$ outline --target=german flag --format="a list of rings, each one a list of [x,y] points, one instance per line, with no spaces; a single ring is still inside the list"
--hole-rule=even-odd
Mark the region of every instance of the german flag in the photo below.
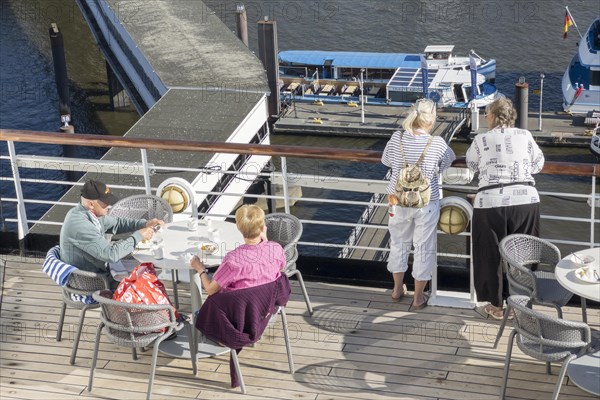
[[[567,38],[567,36],[568,30],[570,26],[574,25],[574,24],[569,12],[567,11],[566,11],[564,20],[563,35],[563,40]]]

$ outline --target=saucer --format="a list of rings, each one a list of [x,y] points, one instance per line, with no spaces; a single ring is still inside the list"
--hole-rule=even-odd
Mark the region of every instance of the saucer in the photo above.
[[[219,248],[218,244],[214,242],[203,242],[198,245],[198,250],[202,253],[209,255],[212,255],[218,252]]]
[[[583,282],[590,283],[600,283],[600,280],[599,280],[595,277],[593,273],[593,269],[588,267],[580,267],[582,268],[577,268],[574,272],[576,278],[579,280]]]

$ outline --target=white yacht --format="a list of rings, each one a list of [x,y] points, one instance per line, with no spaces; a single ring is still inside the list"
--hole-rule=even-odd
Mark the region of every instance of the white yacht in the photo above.
[[[563,106],[564,110],[572,114],[586,114],[591,111],[600,111],[600,16],[593,21],[585,34],[579,42],[578,49],[564,75],[562,80]]]

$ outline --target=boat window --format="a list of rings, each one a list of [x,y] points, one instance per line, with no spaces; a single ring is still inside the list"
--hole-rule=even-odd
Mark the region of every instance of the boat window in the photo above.
[[[455,84],[454,87],[454,91],[457,103],[458,102],[465,102],[465,96],[463,90],[462,84]]]
[[[600,70],[590,70],[590,85],[596,86],[600,86]]]

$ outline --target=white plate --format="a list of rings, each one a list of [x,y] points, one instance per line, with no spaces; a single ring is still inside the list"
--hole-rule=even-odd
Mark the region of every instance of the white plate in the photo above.
[[[219,253],[219,246],[217,243],[208,241],[210,242],[203,242],[198,245],[198,249],[200,253],[208,255],[214,255]]]
[[[567,259],[578,267],[578,268],[583,267],[589,267],[593,265],[595,261],[594,257],[583,255],[578,255],[571,254],[565,258]],[[587,261],[586,263],[583,263],[582,260]]]
[[[140,250],[144,250],[149,249],[152,247],[152,244],[149,240],[147,243],[141,242],[136,245],[136,249]]]
[[[600,283],[600,281],[595,277],[593,273],[593,269],[591,268],[581,267],[583,268],[578,268],[574,271],[575,277],[579,280],[583,282],[590,283]]]

